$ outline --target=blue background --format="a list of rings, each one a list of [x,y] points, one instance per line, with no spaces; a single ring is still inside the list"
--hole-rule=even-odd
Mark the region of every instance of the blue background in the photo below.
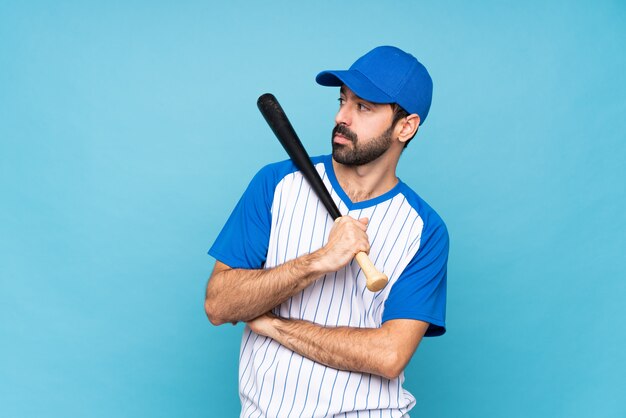
[[[264,164],[287,157],[256,109],[257,96],[270,91],[279,98],[311,154],[328,153],[337,89],[318,87],[313,80],[319,70],[344,68],[374,46],[391,43],[413,53],[430,69],[435,85],[432,113],[400,161],[399,175],[433,205],[447,222],[452,240],[449,269],[448,334],[424,341],[407,370],[407,386],[419,399],[413,417],[626,417],[625,237],[626,171],[626,4],[622,1],[427,2],[395,1],[236,2],[63,1],[0,1],[0,415],[6,417],[210,417],[238,415],[237,362],[241,326],[212,327],[203,314],[204,288],[214,261],[205,254],[253,174]]]

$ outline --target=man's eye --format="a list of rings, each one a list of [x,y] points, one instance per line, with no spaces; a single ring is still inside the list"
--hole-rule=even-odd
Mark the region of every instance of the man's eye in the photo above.
[[[338,101],[340,106],[344,104],[345,102],[345,100],[343,98],[339,98]]]
[[[368,111],[370,110],[369,107],[361,103],[358,104],[358,109],[361,111]]]

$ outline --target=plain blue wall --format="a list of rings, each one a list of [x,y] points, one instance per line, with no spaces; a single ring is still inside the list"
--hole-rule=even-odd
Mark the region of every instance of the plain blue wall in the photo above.
[[[249,180],[263,164],[287,158],[256,109],[256,97],[269,90],[279,98],[312,154],[327,153],[338,91],[314,84],[317,71],[345,67],[375,45],[394,44],[413,53],[428,66],[436,85],[430,116],[401,160],[399,172],[446,219],[451,235],[447,335],[423,342],[407,371],[407,386],[419,399],[413,417],[626,417],[625,237],[626,231],[626,4],[622,1],[427,2],[337,1],[323,0],[313,2],[1,1],[0,8],[0,411],[2,417],[226,417],[238,415],[237,360],[242,326],[211,327],[203,313],[203,292],[214,261],[205,254]]]

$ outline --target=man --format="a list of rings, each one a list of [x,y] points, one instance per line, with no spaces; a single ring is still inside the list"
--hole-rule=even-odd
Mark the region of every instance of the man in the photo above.
[[[396,177],[395,170],[401,154],[429,113],[433,85],[427,70],[412,56],[395,47],[383,46],[366,53],[346,71],[324,71],[315,78],[320,85],[340,87],[339,107],[332,136],[332,155],[312,159],[343,215],[334,223],[291,160],[266,166],[253,179],[209,252],[217,260],[207,287],[205,309],[212,324],[247,321],[242,341],[239,370],[239,391],[242,404],[241,417],[317,417],[336,416],[355,417],[369,411],[383,417],[405,417],[416,401],[403,387],[403,371],[424,335],[435,336],[445,333],[446,270],[448,253],[448,235],[442,219],[414,192]],[[367,252],[375,265],[389,276],[389,284],[379,292],[367,291],[362,271],[352,258],[360,251]]]

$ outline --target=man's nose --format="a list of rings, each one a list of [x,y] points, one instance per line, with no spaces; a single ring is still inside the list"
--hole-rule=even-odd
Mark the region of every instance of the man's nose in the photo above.
[[[335,122],[337,125],[342,124],[349,126],[350,126],[352,117],[347,105],[344,104],[344,105],[340,107],[335,117]]]

